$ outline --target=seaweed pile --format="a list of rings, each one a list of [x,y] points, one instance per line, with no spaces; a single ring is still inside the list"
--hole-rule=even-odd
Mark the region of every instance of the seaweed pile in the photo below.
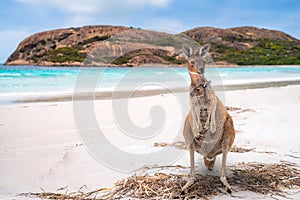
[[[151,175],[146,174],[141,176],[134,175],[128,178],[117,181],[112,189],[102,188],[91,192],[85,193],[79,191],[74,193],[50,193],[46,192],[36,193],[27,193],[26,196],[37,197],[44,199],[61,199],[76,200],[80,199],[84,200],[97,199],[97,200],[108,199],[190,199],[196,198],[209,199],[216,195],[225,193],[223,186],[218,176],[208,175],[202,175],[198,174],[196,177],[196,181],[184,195],[182,192],[182,188],[185,184],[187,180],[187,177],[177,174],[171,174],[158,173]],[[286,197],[288,190],[300,189],[300,174],[299,165],[292,163],[283,161],[276,164],[250,163],[240,163],[232,167],[230,175],[228,177],[228,181],[233,188],[233,193],[239,191],[250,191],[264,195],[273,195]]]

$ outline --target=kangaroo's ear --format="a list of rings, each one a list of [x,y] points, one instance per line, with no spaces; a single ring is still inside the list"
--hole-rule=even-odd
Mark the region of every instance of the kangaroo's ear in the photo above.
[[[186,59],[187,59],[192,56],[192,48],[189,46],[185,44],[184,46],[183,44],[182,50],[183,48],[183,53]]]
[[[199,54],[201,57],[205,57],[209,51],[210,48],[210,44],[206,44],[206,45],[200,47]]]

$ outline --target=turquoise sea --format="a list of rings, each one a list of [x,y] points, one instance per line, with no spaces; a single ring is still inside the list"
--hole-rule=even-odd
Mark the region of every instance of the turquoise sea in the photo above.
[[[20,99],[26,99],[34,97],[56,96],[63,94],[72,94],[76,85],[78,88],[78,81],[79,77],[85,77],[85,82],[84,87],[94,87],[93,91],[99,92],[104,91],[129,90],[167,89],[182,88],[188,88],[189,84],[189,77],[187,69],[183,67],[144,67],[132,68],[112,67],[108,68],[104,67],[46,67],[20,66],[6,66],[0,65],[0,103],[9,102]],[[229,85],[255,83],[283,81],[296,80],[300,80],[300,66],[257,66],[255,67],[221,68],[217,69],[211,68],[206,69],[207,77],[216,85]],[[91,83],[96,79],[98,84]]]

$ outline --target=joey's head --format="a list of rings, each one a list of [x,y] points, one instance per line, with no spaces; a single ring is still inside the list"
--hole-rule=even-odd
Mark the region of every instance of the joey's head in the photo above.
[[[197,96],[198,97],[204,96],[205,92],[210,85],[211,83],[211,81],[208,81],[204,82],[204,81],[200,83],[191,89],[190,94],[191,97]]]
[[[187,61],[189,73],[192,74],[196,75],[197,74],[203,74],[205,71],[205,58],[210,48],[210,44],[206,44],[206,45],[200,47],[200,49],[194,52],[193,52],[192,48],[186,45],[183,46],[183,52],[185,57]]]

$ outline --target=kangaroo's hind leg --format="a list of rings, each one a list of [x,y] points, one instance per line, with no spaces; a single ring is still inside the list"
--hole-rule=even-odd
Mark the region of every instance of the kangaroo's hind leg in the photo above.
[[[194,139],[194,135],[193,135],[189,120],[189,114],[185,121],[185,124],[183,133],[185,140],[186,145],[190,155],[190,178],[183,188],[182,189],[183,193],[184,192],[194,183],[195,179],[195,165],[194,156],[195,150]]]
[[[231,187],[228,182],[226,178],[226,166],[227,156],[235,137],[235,131],[233,126],[233,122],[231,116],[228,115],[226,121],[224,125],[224,129],[222,145],[222,154],[223,152],[222,159],[222,166],[221,175],[220,179],[227,189],[227,192],[231,194]]]

